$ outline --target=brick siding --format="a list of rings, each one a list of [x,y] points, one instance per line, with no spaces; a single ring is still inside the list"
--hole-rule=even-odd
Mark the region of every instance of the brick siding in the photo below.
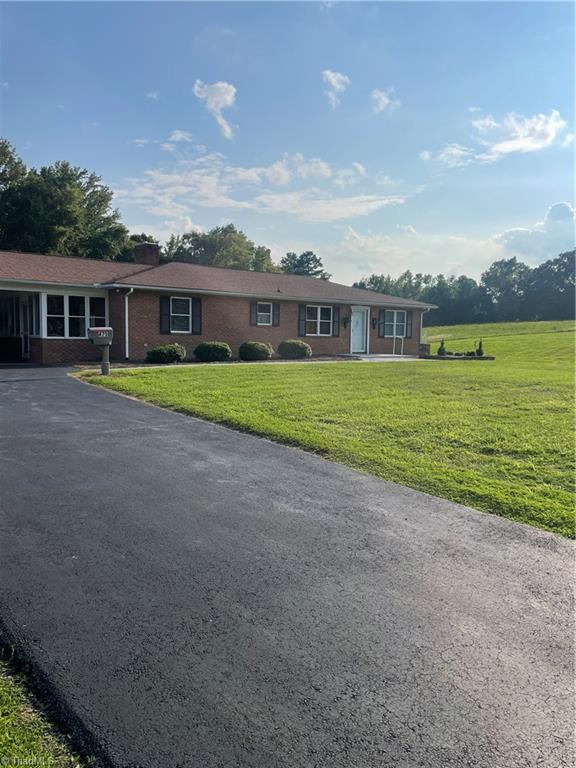
[[[54,338],[48,339],[30,338],[30,362],[36,364],[61,364],[83,362],[98,362],[101,358],[101,352],[87,340],[81,339],[64,339]]]
[[[177,341],[187,348],[188,358],[192,358],[194,348],[202,341],[214,340],[227,342],[236,357],[241,343],[245,341],[261,341],[270,343],[275,349],[282,340],[298,337],[298,302],[280,301],[280,326],[250,326],[250,300],[245,298],[213,296],[202,296],[202,333],[198,335],[174,333],[170,334],[160,334],[160,296],[166,294],[144,291],[135,291],[129,298],[129,328],[130,360],[143,361],[149,348]],[[343,318],[350,317],[351,309],[350,305],[340,305],[340,335],[336,337],[302,337],[310,345],[315,355],[350,354],[350,321],[345,328]],[[124,314],[124,297],[110,293],[110,321],[114,328],[115,340],[121,338],[121,344],[115,342],[112,349],[112,360],[124,360],[123,340]],[[370,352],[377,354],[393,353],[393,340],[378,337],[378,329],[370,323]],[[404,341],[404,354],[418,355],[421,311],[413,310],[413,337]],[[378,308],[373,307],[370,315],[378,318]]]

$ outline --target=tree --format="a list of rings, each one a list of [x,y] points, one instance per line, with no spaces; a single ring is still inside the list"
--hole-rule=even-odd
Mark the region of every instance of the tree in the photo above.
[[[116,259],[127,249],[128,232],[121,223],[119,213],[111,207],[113,194],[97,175],[63,161],[37,169],[27,169],[4,142],[0,150],[0,248],[6,249],[105,259]]]
[[[326,280],[330,279],[331,275],[323,269],[322,260],[311,251],[306,251],[298,256],[293,252],[289,252],[281,259],[280,266],[281,270],[285,273],[315,277]]]
[[[271,252],[270,249],[264,246],[256,246],[254,250],[252,261],[251,270],[258,272],[278,272],[279,268],[272,260]]]
[[[561,254],[555,259],[548,260],[531,270],[526,282],[526,286],[524,296],[525,314],[532,319],[573,319],[575,315],[575,299],[576,279],[575,272],[576,250],[572,250]]]
[[[18,157],[12,145],[6,139],[0,139],[0,194],[9,187],[17,184],[25,178],[27,171],[26,167],[22,160]]]
[[[263,246],[257,246],[241,231],[232,224],[214,228],[208,232],[192,232],[181,235],[172,235],[167,242],[164,251],[164,261],[174,260],[211,266],[257,271],[276,271],[269,250]]]
[[[481,284],[495,305],[496,320],[507,321],[525,319],[523,309],[523,299],[530,272],[530,268],[513,257],[494,262],[487,271],[482,274]]]

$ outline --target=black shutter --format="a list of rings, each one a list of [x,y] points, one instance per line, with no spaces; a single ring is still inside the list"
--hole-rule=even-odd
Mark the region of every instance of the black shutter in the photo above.
[[[160,296],[160,334],[170,334],[171,330],[170,323],[170,296]]]
[[[192,306],[191,329],[191,333],[195,335],[200,335],[202,332],[202,306],[200,298],[192,298],[191,302]]]
[[[306,305],[300,304],[298,308],[298,335],[301,337],[306,336]]]
[[[340,306],[333,306],[332,311],[332,336],[340,336]]]
[[[407,311],[406,314],[406,338],[412,338],[412,318],[413,314],[412,311]]]
[[[250,325],[254,326],[257,325],[257,302],[255,301],[251,301],[250,304]]]
[[[280,322],[280,304],[276,302],[272,304],[272,326],[279,326]]]
[[[378,337],[385,337],[385,310],[380,308],[379,312],[378,325]]]

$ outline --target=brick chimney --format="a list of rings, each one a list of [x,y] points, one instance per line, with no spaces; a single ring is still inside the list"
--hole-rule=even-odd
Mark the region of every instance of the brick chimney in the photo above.
[[[160,247],[158,244],[146,242],[135,244],[133,251],[134,259],[134,263],[150,266],[158,266],[160,262]]]

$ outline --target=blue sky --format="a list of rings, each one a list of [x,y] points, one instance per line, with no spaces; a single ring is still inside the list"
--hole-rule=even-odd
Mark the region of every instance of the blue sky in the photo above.
[[[573,246],[573,200],[574,11],[571,3],[241,3],[3,3],[2,7],[1,130],[30,166],[65,159],[98,172],[113,189],[125,223],[134,231],[144,230],[160,237],[232,221],[258,243],[270,246],[276,259],[289,250],[314,249],[337,279],[347,282],[371,272],[426,271],[477,275],[495,259],[515,255],[532,264]]]

